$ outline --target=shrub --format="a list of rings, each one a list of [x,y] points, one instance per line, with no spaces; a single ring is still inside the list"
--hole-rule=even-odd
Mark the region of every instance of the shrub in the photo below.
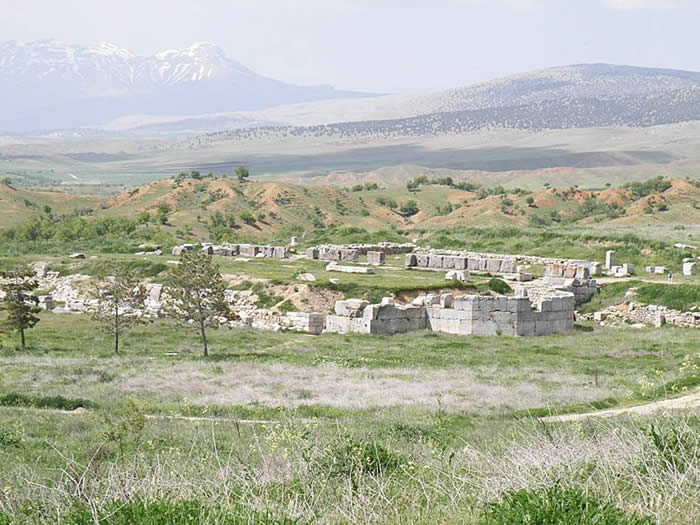
[[[511,292],[511,288],[504,280],[494,277],[489,280],[488,285],[489,289],[497,293],[502,294],[507,294]]]
[[[0,426],[0,448],[7,447],[16,447],[20,446],[22,442],[23,430],[18,424],[10,424],[5,426]],[[0,523],[2,523],[1,518]]]
[[[599,500],[579,489],[564,489],[557,485],[549,488],[536,490],[528,489],[506,493],[501,502],[488,504],[482,514],[479,523],[485,525],[537,524],[558,525],[593,524],[604,525],[653,525],[653,520],[645,517],[641,518],[625,512],[610,504]]]
[[[360,441],[348,436],[344,436],[333,442],[321,463],[328,471],[332,475],[349,476],[353,477],[362,474],[368,474],[377,475],[394,471],[402,464],[403,460],[399,454],[389,450],[376,441]]]
[[[12,392],[7,394],[0,396],[0,406],[26,407],[41,408],[49,408],[70,411],[80,407],[87,408],[94,408],[96,404],[88,400],[77,398],[66,398],[62,396],[36,396]]]

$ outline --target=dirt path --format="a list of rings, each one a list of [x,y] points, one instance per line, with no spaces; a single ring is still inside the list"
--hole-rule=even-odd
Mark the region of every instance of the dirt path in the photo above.
[[[660,401],[632,407],[615,409],[610,409],[578,414],[571,414],[539,418],[544,422],[568,422],[577,421],[593,417],[612,417],[625,414],[636,415],[648,415],[657,412],[676,409],[700,409],[700,388],[692,393],[678,398]]]

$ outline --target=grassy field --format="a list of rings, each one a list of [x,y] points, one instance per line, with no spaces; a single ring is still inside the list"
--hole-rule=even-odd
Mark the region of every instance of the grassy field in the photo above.
[[[534,416],[624,405],[679,395],[700,383],[694,350],[700,346],[699,332],[672,328],[623,331],[584,325],[574,335],[526,339],[457,337],[430,333],[393,337],[288,334],[231,330],[212,331],[210,359],[201,358],[195,333],[160,319],[125,336],[122,356],[113,356],[108,338],[83,316],[43,314],[40,323],[29,334],[29,352],[16,352],[14,336],[4,335],[0,352],[0,448],[4,463],[0,473],[0,524],[4,515],[16,523],[199,523],[514,523],[523,512],[566,505],[581,500],[597,517],[610,514],[613,523],[691,523],[698,512],[700,467],[697,448],[700,425],[696,414],[678,413],[651,418],[542,424]],[[78,405],[88,410],[71,413]]]

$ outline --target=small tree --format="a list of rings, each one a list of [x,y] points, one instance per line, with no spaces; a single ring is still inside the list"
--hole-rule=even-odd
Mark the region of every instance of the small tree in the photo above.
[[[218,265],[214,264],[210,256],[196,251],[182,253],[179,264],[172,271],[172,279],[173,285],[168,291],[171,299],[170,304],[170,310],[173,316],[185,322],[193,321],[200,334],[203,347],[203,355],[208,357],[208,347],[206,331],[207,327],[217,327],[219,323],[219,318],[227,314],[229,310],[225,300],[225,293],[226,285],[220,272]]]
[[[235,169],[235,173],[237,177],[240,182],[244,182],[249,178],[250,174],[248,168],[244,166],[240,166]]]
[[[145,309],[146,290],[136,277],[134,272],[129,267],[122,263],[109,264],[101,270],[94,285],[94,294],[97,299],[97,307],[91,314],[93,320],[97,321],[105,331],[113,336],[114,352],[119,354],[120,335],[135,325],[143,322],[143,318],[135,314],[135,310],[141,310]]]
[[[41,320],[36,316],[41,310],[38,306],[38,298],[31,292],[39,287],[33,271],[25,266],[9,271],[0,272],[0,276],[4,281],[0,287],[5,294],[4,300],[0,305],[0,311],[7,311],[7,318],[0,323],[0,327],[9,331],[19,331],[22,352],[26,350],[25,331],[34,327]]]
[[[162,202],[157,206],[157,211],[155,217],[156,222],[164,225],[168,223],[168,215],[172,210],[170,205],[166,202]]]
[[[12,178],[10,176],[7,176],[0,178],[0,184],[8,186],[10,186],[12,182]]]

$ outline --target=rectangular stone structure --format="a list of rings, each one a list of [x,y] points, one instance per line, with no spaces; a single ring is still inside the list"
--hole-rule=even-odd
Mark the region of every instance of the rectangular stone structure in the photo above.
[[[377,266],[385,264],[385,256],[384,252],[372,251],[367,251],[367,261],[369,264]]]

